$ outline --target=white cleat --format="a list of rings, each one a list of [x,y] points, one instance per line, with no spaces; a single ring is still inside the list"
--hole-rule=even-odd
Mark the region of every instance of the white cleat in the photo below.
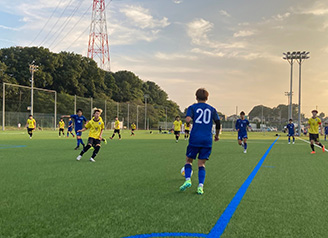
[[[291,143],[294,144],[295,144],[295,142]]]
[[[90,162],[97,162],[92,158],[90,158]]]
[[[247,152],[247,150],[244,150],[245,155]]]
[[[82,157],[80,154],[76,159],[78,161],[80,161]]]
[[[287,143],[290,144],[290,142]]]

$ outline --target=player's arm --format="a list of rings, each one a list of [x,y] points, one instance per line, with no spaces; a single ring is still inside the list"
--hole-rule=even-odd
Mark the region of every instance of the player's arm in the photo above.
[[[218,141],[219,139],[219,135],[221,126],[220,119],[216,119],[218,120],[215,120],[216,128],[215,141]]]
[[[33,121],[34,127],[33,129],[35,130],[36,128],[36,121],[35,120]]]
[[[61,118],[70,118],[72,116],[70,115],[62,115]]]
[[[323,135],[323,126],[321,122],[320,123],[320,127],[321,131],[320,129],[320,134]]]
[[[237,119],[235,126],[236,131],[238,132],[239,130],[238,125],[238,121]]]

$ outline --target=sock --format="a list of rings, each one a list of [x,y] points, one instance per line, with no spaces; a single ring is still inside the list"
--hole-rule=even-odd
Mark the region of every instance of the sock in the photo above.
[[[293,142],[295,142],[295,137],[293,137]]]
[[[119,134],[119,139],[121,139],[121,134]]]
[[[192,165],[190,164],[185,164],[185,179],[188,180],[190,179],[192,170]]]
[[[176,136],[176,140],[180,139],[179,138],[177,134]]]
[[[246,151],[247,147],[247,143],[244,143],[244,148]]]
[[[115,132],[112,136],[113,139],[115,135]]]
[[[80,139],[77,139],[77,147],[79,147],[80,143]]]
[[[199,184],[203,185],[205,180],[206,170],[205,172],[205,167],[199,167],[198,174]]]
[[[318,145],[322,148],[323,146],[320,142]]]
[[[91,147],[92,146],[88,145],[87,146],[86,145],[82,151],[81,152],[80,154],[82,157],[84,153],[88,151]]]
[[[84,146],[86,145],[84,144],[82,139],[80,139],[80,143]]]
[[[312,151],[316,151],[314,149],[314,145],[313,144],[309,145],[311,146]]]
[[[290,142],[290,136],[288,139],[288,142]]]
[[[69,132],[67,132],[67,138],[69,136]]]
[[[99,151],[100,150],[100,146],[96,146],[93,152],[92,157],[94,159]]]
[[[61,132],[59,132],[59,137],[61,134]]]

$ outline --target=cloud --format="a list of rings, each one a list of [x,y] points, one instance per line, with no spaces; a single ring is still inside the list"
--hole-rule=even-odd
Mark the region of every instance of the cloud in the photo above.
[[[233,34],[233,37],[245,37],[250,36],[255,34],[255,33],[254,31],[246,30],[243,30],[239,31]]]
[[[0,28],[7,30],[17,31],[20,29],[16,28],[10,27],[2,25],[0,25]]]
[[[178,4],[182,3],[182,0],[171,0],[176,4]]]
[[[221,16],[230,17],[232,16],[228,13],[228,12],[224,10],[220,10],[219,13]]]
[[[181,59],[188,60],[196,60],[197,58],[196,56],[192,56],[185,54],[168,54],[161,52],[157,52],[155,55],[156,58],[163,60],[177,60]]]
[[[135,6],[129,5],[119,11],[123,13],[124,13],[126,17],[133,21],[134,25],[142,29],[151,28],[151,29],[156,28],[163,28],[169,25],[170,25],[168,18],[164,17],[161,20],[157,19],[153,19],[155,18],[151,15],[149,10],[141,7],[142,6]]]

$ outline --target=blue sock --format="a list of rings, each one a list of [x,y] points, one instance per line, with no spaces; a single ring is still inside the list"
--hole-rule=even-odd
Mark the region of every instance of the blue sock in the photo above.
[[[246,151],[247,147],[247,143],[244,143],[244,148]]]
[[[77,139],[77,147],[79,147],[80,143],[80,139]]]
[[[293,142],[295,142],[295,138],[293,136]]]
[[[192,170],[192,165],[190,164],[185,164],[185,177],[187,179],[185,180],[190,179]]]
[[[206,172],[205,169],[205,167],[199,167],[198,174],[199,184],[202,185],[204,184]]]
[[[86,145],[84,144],[82,139],[80,139],[80,143],[84,146]]]
[[[290,136],[288,139],[288,142],[290,142]]]

